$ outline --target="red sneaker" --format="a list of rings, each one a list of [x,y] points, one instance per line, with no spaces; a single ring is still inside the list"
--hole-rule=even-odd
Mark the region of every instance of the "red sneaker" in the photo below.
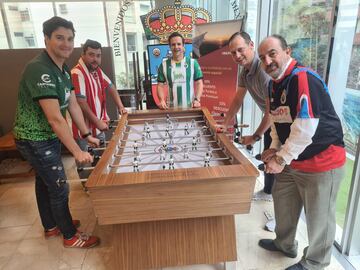
[[[61,233],[58,227],[56,227],[50,230],[45,230],[44,232],[45,238],[56,237],[54,236],[59,236]],[[72,220],[73,226],[74,224],[75,228],[78,228],[80,225],[80,220]]]
[[[90,248],[95,246],[99,244],[100,243],[100,239],[99,238],[95,236],[91,236],[85,233],[81,232],[78,231],[71,239],[63,239],[63,243],[64,247],[69,248]]]

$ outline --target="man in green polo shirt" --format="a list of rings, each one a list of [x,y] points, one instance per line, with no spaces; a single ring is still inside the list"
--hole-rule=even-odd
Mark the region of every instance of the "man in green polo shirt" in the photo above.
[[[92,162],[93,158],[89,153],[82,151],[74,140],[65,118],[65,112],[68,110],[74,122],[82,133],[83,138],[87,138],[88,142],[95,146],[99,145],[99,140],[93,137],[85,124],[82,112],[76,100],[68,67],[64,63],[73,51],[74,43],[74,30],[72,22],[59,17],[54,17],[44,22],[43,27],[46,49],[39,55],[28,63],[23,73],[19,88],[18,102],[14,127],[14,135],[17,148],[33,167],[36,173],[35,188],[38,208],[42,224],[45,231],[45,237],[63,235],[63,246],[68,247],[88,248],[99,244],[99,238],[81,233],[76,229],[80,224],[79,220],[73,220],[70,213],[68,204],[69,188],[61,158],[61,142],[66,146],[77,162],[83,163]]]
[[[201,107],[200,100],[203,90],[203,74],[197,61],[189,57],[184,57],[185,48],[184,45],[184,39],[182,35],[174,31],[168,38],[169,45],[172,52],[172,58],[165,59],[159,67],[158,72],[158,79],[157,94],[160,102],[159,107],[162,109],[167,109],[170,107],[181,107],[185,108],[192,107]],[[165,82],[169,88],[167,99],[165,98],[164,87]]]

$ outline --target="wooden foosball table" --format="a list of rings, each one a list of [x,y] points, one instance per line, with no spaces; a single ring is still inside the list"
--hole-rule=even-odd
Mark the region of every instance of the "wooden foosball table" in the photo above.
[[[203,108],[184,110],[161,110],[141,111],[122,116],[111,139],[87,182],[87,186],[99,225],[114,224],[114,235],[113,240],[115,264],[117,269],[127,270],[146,269],[174,266],[198,264],[210,264],[237,260],[234,214],[249,213],[251,200],[258,172],[251,162],[240,153],[224,133],[216,133],[216,123],[208,110]]]

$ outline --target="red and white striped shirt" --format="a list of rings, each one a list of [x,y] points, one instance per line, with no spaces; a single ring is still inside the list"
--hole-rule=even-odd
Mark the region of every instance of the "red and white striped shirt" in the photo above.
[[[85,98],[92,112],[96,115],[98,119],[109,120],[106,110],[106,90],[112,85],[111,81],[99,67],[94,71],[90,72],[81,58],[80,57],[78,64],[71,70],[71,74],[72,80],[75,90],[76,97]],[[92,131],[92,135],[95,136],[101,132],[85,117],[85,121],[88,127]],[[76,126],[75,126],[73,122],[73,135],[75,139],[80,137],[80,133]]]

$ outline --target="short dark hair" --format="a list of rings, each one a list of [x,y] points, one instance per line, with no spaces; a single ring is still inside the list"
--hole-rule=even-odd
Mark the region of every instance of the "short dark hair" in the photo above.
[[[239,36],[243,38],[246,44],[248,44],[252,41],[250,36],[247,32],[243,31],[238,31],[240,32],[236,32],[229,38],[228,43],[230,43],[234,38],[235,40],[235,37]]]
[[[44,35],[50,38],[51,38],[52,33],[60,27],[63,27],[72,31],[74,36],[75,36],[75,30],[72,22],[60,17],[56,16],[54,16],[43,23],[43,31]]]
[[[182,40],[183,46],[185,43],[185,42],[184,38],[181,34],[177,32],[173,32],[168,38],[168,43],[170,46],[170,40],[175,37],[180,37]]]
[[[89,47],[93,49],[102,49],[101,44],[98,42],[94,40],[87,39],[85,43],[84,43],[82,47],[83,47],[83,53],[85,54],[87,50]]]
[[[283,36],[276,34],[273,35],[269,36],[273,38],[274,38],[278,40],[279,40],[280,44],[282,49],[285,50],[290,47],[288,46],[287,42]]]

